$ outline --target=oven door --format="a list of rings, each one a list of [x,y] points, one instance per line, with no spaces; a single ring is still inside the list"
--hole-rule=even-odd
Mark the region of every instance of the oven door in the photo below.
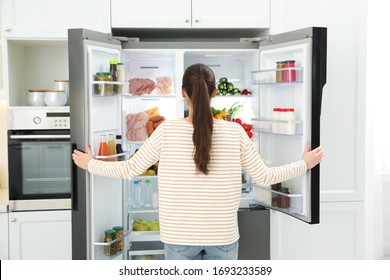
[[[46,210],[55,209],[71,209],[71,204],[70,200],[71,194],[71,150],[69,130],[53,130],[43,131],[9,131],[8,147],[9,179],[9,189],[10,211]]]

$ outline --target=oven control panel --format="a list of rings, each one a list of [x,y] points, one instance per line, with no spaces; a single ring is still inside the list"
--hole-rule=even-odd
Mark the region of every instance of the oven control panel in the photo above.
[[[11,107],[9,111],[8,126],[9,129],[70,129],[70,114],[68,106],[63,106],[59,107]]]

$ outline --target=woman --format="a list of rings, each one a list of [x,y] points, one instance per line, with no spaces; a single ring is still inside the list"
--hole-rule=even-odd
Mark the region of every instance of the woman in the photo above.
[[[254,144],[248,137],[241,125],[234,122],[229,122],[213,119],[210,102],[216,93],[214,72],[204,64],[196,64],[187,68],[184,74],[182,84],[182,94],[189,108],[189,117],[182,119],[165,121],[158,127],[134,156],[125,162],[109,162],[94,160],[88,144],[86,153],[75,150],[73,154],[73,160],[80,167],[94,174],[128,179],[134,178],[159,160],[159,174],[158,178],[160,234],[164,246],[166,259],[237,259],[239,238],[237,216],[241,194],[241,175],[242,169],[259,184],[266,186],[287,180],[303,174],[309,169],[317,165],[324,158],[321,146],[311,151],[310,146],[306,146],[302,159],[296,162],[278,167],[268,168],[262,161]]]

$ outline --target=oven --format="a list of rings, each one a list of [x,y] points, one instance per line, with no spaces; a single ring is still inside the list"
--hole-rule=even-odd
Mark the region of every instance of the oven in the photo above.
[[[71,170],[72,166],[70,138],[70,128],[69,107],[11,107],[9,112],[8,137],[9,194],[9,211],[15,211],[53,210],[71,209]]]

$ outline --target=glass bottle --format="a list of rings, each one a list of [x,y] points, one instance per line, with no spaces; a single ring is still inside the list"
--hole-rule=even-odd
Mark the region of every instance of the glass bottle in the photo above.
[[[118,75],[117,79],[121,84],[118,85],[118,88],[117,93],[120,94],[124,94],[125,92],[125,87],[123,83],[125,82],[125,75],[124,71],[125,71],[124,67],[124,63],[122,62],[118,62],[117,65],[117,69]]]
[[[116,135],[116,150],[118,154],[119,154],[123,153],[123,151],[121,143],[122,142],[121,139],[121,135]]]
[[[118,75],[117,60],[111,60],[109,61],[110,65],[110,70],[112,77],[112,81],[116,82],[117,80],[118,82]],[[116,94],[118,93],[118,85],[114,84],[113,87],[113,93]]]
[[[99,149],[98,155],[101,156],[107,156],[109,155],[108,144],[106,139],[106,135],[101,135],[101,137]],[[101,158],[101,160],[107,161],[107,158]]]
[[[108,151],[109,155],[116,155],[117,153],[116,149],[116,145],[114,137],[114,134],[109,134],[108,141]],[[115,157],[109,159],[112,161],[116,161],[118,159]]]

